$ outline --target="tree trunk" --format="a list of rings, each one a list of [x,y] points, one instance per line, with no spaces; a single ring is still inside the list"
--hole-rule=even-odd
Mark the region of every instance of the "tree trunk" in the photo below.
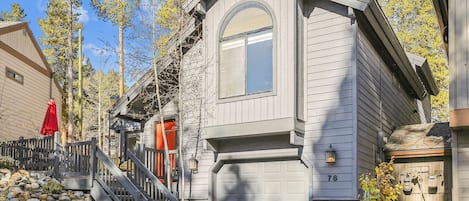
[[[123,34],[123,26],[121,25],[119,25],[119,47],[119,74],[119,96],[122,97],[124,93],[124,53]]]
[[[68,101],[67,99],[68,105],[68,130],[67,134],[68,138],[68,141],[71,142],[73,138],[73,129],[74,131],[73,120],[73,44],[72,40],[73,34],[73,7],[72,0],[69,0],[69,10],[70,8],[69,17],[70,19],[68,41],[69,49],[68,60],[69,58],[69,63],[67,71]]]

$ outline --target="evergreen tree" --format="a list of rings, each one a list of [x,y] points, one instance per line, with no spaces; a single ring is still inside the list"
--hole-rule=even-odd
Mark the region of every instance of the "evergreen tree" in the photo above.
[[[62,129],[66,128],[65,127],[64,123],[68,122],[67,132],[63,131],[62,133],[67,133],[69,142],[73,133],[74,124],[73,119],[73,64],[71,60],[76,59],[77,49],[77,38],[76,34],[78,27],[83,26],[78,21],[78,14],[71,12],[81,6],[81,2],[78,0],[67,1],[59,0],[50,0],[46,12],[46,17],[43,19],[39,19],[38,22],[44,34],[44,37],[40,37],[39,39],[43,46],[43,51],[49,63],[54,68],[54,75],[58,80],[65,92],[62,102],[68,104],[62,104]],[[66,140],[63,134],[62,142]],[[72,4],[72,8],[68,5]]]
[[[448,68],[445,56],[442,39],[432,4],[432,0],[379,0],[385,14],[406,51],[423,57],[427,59],[434,76],[437,82],[440,92],[437,96],[432,97],[432,117],[433,121],[448,121]]]
[[[11,12],[6,12],[4,11],[0,13],[0,21],[23,21],[26,16],[28,16],[24,13],[24,9],[17,3],[13,3],[11,6]]]
[[[113,25],[118,25],[119,51],[119,64],[120,66],[119,71],[120,75],[119,84],[119,95],[122,96],[124,92],[124,37],[124,29],[131,25],[132,20],[134,15],[134,9],[137,9],[139,4],[139,0],[92,0],[91,4],[95,9],[98,16],[104,20],[110,20]]]

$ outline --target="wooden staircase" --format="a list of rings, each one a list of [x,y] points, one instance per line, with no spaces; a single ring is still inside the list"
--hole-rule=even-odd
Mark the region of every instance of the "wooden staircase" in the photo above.
[[[46,164],[42,164],[40,169],[36,166],[33,170],[37,170],[50,171],[54,177],[61,181],[65,189],[76,190],[90,190],[90,193],[94,200],[113,201],[177,201],[178,199],[146,166],[144,157],[139,158],[135,154],[128,150],[126,151],[127,171],[122,171],[101,149],[96,146],[96,139],[93,138],[89,141],[70,143],[61,146],[53,141],[50,137],[31,140],[19,139],[21,140],[0,143],[0,153],[9,156],[20,162],[19,167],[29,169],[28,165],[41,159]],[[48,149],[43,152],[48,154],[39,159],[33,152],[39,149]]]

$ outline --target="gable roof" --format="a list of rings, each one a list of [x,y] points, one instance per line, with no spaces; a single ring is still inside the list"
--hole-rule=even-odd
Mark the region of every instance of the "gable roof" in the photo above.
[[[24,62],[37,71],[43,74],[48,77],[53,78],[53,72],[43,53],[35,39],[33,34],[29,28],[27,22],[6,22],[0,21],[0,36],[9,34],[10,33],[21,30],[25,30],[25,32],[31,40],[31,42],[36,51],[39,55],[42,64],[38,63],[25,55],[19,51],[15,48],[5,42],[0,40],[0,48],[11,54],[18,59]],[[54,78],[54,82],[63,97],[63,91],[59,84],[58,85],[57,79]]]

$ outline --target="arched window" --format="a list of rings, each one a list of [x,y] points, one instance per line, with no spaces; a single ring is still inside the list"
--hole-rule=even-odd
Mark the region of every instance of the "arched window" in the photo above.
[[[224,98],[249,95],[273,91],[273,45],[272,41],[273,35],[273,24],[271,16],[265,7],[257,3],[248,3],[247,5],[243,5],[228,15],[223,25],[220,35],[220,56],[219,79],[219,97]]]

